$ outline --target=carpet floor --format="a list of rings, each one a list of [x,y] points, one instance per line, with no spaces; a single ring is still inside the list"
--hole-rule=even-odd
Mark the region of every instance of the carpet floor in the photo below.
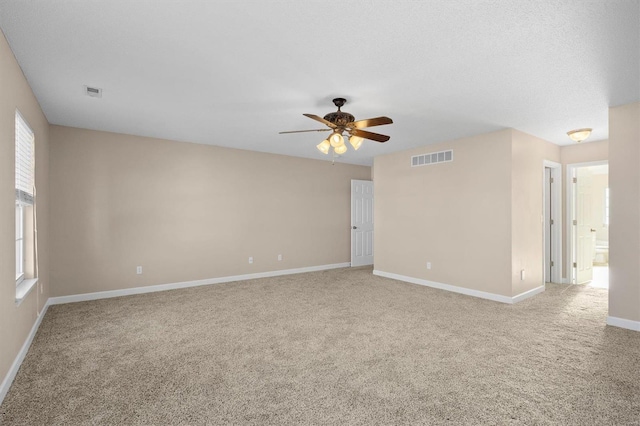
[[[607,290],[583,286],[547,285],[546,292],[512,306],[374,276],[370,268],[333,270],[54,306],[50,307],[10,390],[0,408],[1,425],[78,425],[329,424],[352,425],[390,424],[469,425],[640,425],[640,333],[604,325],[607,313]]]

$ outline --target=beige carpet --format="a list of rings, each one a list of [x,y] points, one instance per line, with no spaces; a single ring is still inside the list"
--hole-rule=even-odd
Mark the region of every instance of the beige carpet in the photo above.
[[[0,421],[3,425],[268,424],[379,424],[640,425],[640,333],[606,326],[607,290],[587,287],[548,285],[545,293],[515,305],[507,305],[377,277],[367,268],[335,270],[50,307],[12,388],[0,409]]]

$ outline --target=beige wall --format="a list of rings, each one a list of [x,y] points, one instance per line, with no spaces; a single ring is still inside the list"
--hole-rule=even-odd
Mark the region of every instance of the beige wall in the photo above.
[[[609,316],[640,322],[640,103],[636,103],[609,109],[609,133],[610,137],[609,156],[610,220],[610,264]]]
[[[68,295],[339,263],[350,262],[350,179],[371,179],[371,167],[350,165],[202,145],[55,126],[51,126],[51,183],[52,199],[51,220],[55,227],[52,232],[52,287],[54,296]],[[143,266],[143,275],[136,275],[137,265]],[[277,261],[277,254],[283,254],[283,261]],[[253,264],[248,263],[249,255],[255,259]]]
[[[512,143],[512,185],[511,192],[512,214],[511,218],[512,236],[512,260],[511,264],[512,290],[514,296],[540,286],[544,283],[544,270],[543,266],[544,256],[543,221],[542,223],[543,207],[544,160],[560,162],[560,148],[556,145],[514,129]],[[525,270],[525,279],[521,281],[521,270]]]
[[[49,295],[49,228],[48,224],[49,210],[49,190],[48,186],[49,162],[49,125],[34,96],[2,33],[0,33],[0,204],[0,234],[2,238],[0,244],[0,383],[4,380],[10,367],[27,337]],[[39,282],[42,287],[42,293],[36,288],[27,296],[19,306],[15,303],[15,244],[13,236],[15,235],[15,112],[17,108],[35,133],[37,205],[38,226]]]
[[[586,142],[578,143],[560,147],[560,153],[561,163],[565,166],[563,172],[563,177],[566,173],[566,165],[579,163],[608,160],[609,152],[609,140],[601,140],[603,141]]]
[[[512,294],[510,273],[511,269],[511,130],[506,130],[375,157],[375,269],[386,272],[507,296]],[[439,151],[453,149],[454,162],[418,167],[410,167],[410,156]],[[432,270],[426,268],[426,262],[432,262]]]
[[[543,160],[560,161],[559,147],[515,130],[505,130],[382,156],[375,159],[375,270],[511,297],[542,285],[543,256],[541,215],[543,211]],[[410,156],[453,148],[454,162],[410,168]],[[525,268],[525,280],[520,279],[520,270]],[[432,263],[432,270],[425,268],[428,261]]]

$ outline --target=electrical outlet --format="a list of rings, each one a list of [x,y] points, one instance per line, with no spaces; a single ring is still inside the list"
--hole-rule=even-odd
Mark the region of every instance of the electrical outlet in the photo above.
[[[40,290],[40,294],[44,293],[43,292],[43,284],[41,283],[39,284]]]
[[[426,265],[428,270],[429,270],[433,267],[432,266],[431,262],[427,262],[427,263]]]
[[[142,266],[137,266],[136,271],[136,273],[140,275],[141,273],[142,275]]]
[[[284,260],[283,259],[282,254],[278,254],[277,260],[280,261]]]
[[[248,262],[249,264],[253,264],[253,257],[249,257]]]
[[[525,271],[526,270],[522,269],[520,274],[521,278],[521,280],[525,280]]]

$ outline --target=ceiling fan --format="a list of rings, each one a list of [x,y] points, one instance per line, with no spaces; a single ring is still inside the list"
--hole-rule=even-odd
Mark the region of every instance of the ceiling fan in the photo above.
[[[278,133],[282,134],[308,132],[332,131],[332,134],[320,143],[316,148],[324,154],[328,154],[331,147],[334,149],[334,153],[340,155],[347,151],[347,147],[344,142],[344,138],[343,133],[348,134],[349,142],[355,150],[359,149],[364,139],[367,139],[382,143],[388,141],[391,137],[384,135],[371,132],[362,129],[370,127],[389,124],[393,123],[392,119],[384,116],[356,121],[353,115],[347,112],[341,111],[341,107],[346,103],[346,99],[342,98],[337,98],[333,99],[334,105],[338,108],[337,112],[332,112],[322,117],[312,114],[303,114],[303,115],[326,125],[328,128],[308,130],[286,131]]]

